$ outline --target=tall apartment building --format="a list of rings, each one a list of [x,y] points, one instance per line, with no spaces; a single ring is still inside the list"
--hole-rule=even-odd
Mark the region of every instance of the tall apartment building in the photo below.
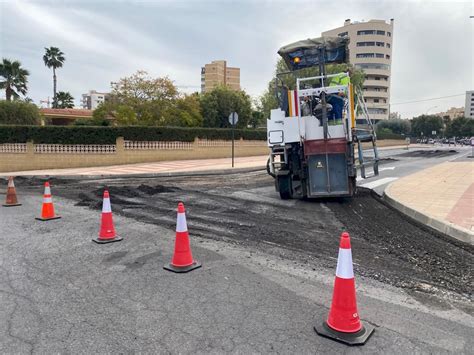
[[[388,23],[383,20],[372,20],[364,22],[352,22],[348,18],[341,27],[321,33],[323,36],[332,37],[339,36],[341,37],[348,36],[350,40],[349,47],[350,62],[356,68],[364,70],[366,75],[363,88],[365,101],[367,106],[370,117],[375,121],[389,118],[391,69],[393,33],[394,20],[392,19]]]
[[[82,94],[82,99],[81,104],[83,109],[87,109],[92,110],[96,109],[99,105],[107,100],[110,94],[108,93],[100,93],[94,90],[90,90],[87,94]]]
[[[217,86],[221,85],[225,85],[230,88],[234,90],[240,90],[240,68],[232,67],[228,67],[225,60],[217,60],[210,63],[201,68],[201,92],[205,92],[211,90]]]
[[[472,91],[466,91],[466,95],[464,111],[464,117],[470,118],[474,118],[474,90],[470,90]]]

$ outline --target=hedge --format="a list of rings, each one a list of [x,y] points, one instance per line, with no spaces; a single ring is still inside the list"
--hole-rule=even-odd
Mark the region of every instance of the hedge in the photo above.
[[[0,143],[23,143],[30,141],[40,144],[114,144],[117,137],[124,137],[125,140],[142,141],[184,141],[191,142],[196,138],[214,140],[231,140],[231,129],[197,128],[165,127],[132,126],[126,127],[102,127],[80,126],[0,126]],[[265,130],[251,130],[235,129],[235,136],[236,140],[242,138],[246,140],[267,140],[267,135]]]

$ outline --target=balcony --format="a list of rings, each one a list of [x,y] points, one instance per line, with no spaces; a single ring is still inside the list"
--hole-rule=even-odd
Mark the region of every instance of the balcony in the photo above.
[[[383,80],[365,80],[363,86],[366,87],[372,86],[389,88],[390,86],[390,82],[388,79],[387,81]],[[384,75],[385,77],[387,76],[385,75]]]
[[[389,94],[388,92],[369,90],[364,90],[363,93],[364,97],[367,98],[383,98],[387,99],[389,98]]]

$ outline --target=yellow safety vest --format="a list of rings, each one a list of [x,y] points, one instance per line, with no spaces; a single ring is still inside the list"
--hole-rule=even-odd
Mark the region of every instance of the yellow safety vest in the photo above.
[[[348,85],[350,82],[350,76],[344,76],[346,75],[341,73],[337,76],[331,78],[330,84],[329,86]]]

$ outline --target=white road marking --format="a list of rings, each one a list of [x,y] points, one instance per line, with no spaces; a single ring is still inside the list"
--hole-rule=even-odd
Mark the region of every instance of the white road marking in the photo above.
[[[360,185],[360,187],[369,188],[367,189],[372,189],[379,186],[383,185],[396,180],[399,178],[397,177],[389,177],[385,178],[377,180],[364,184]]]
[[[382,171],[389,170],[393,170],[397,167],[391,166],[393,167],[385,167],[379,168],[379,172]]]

